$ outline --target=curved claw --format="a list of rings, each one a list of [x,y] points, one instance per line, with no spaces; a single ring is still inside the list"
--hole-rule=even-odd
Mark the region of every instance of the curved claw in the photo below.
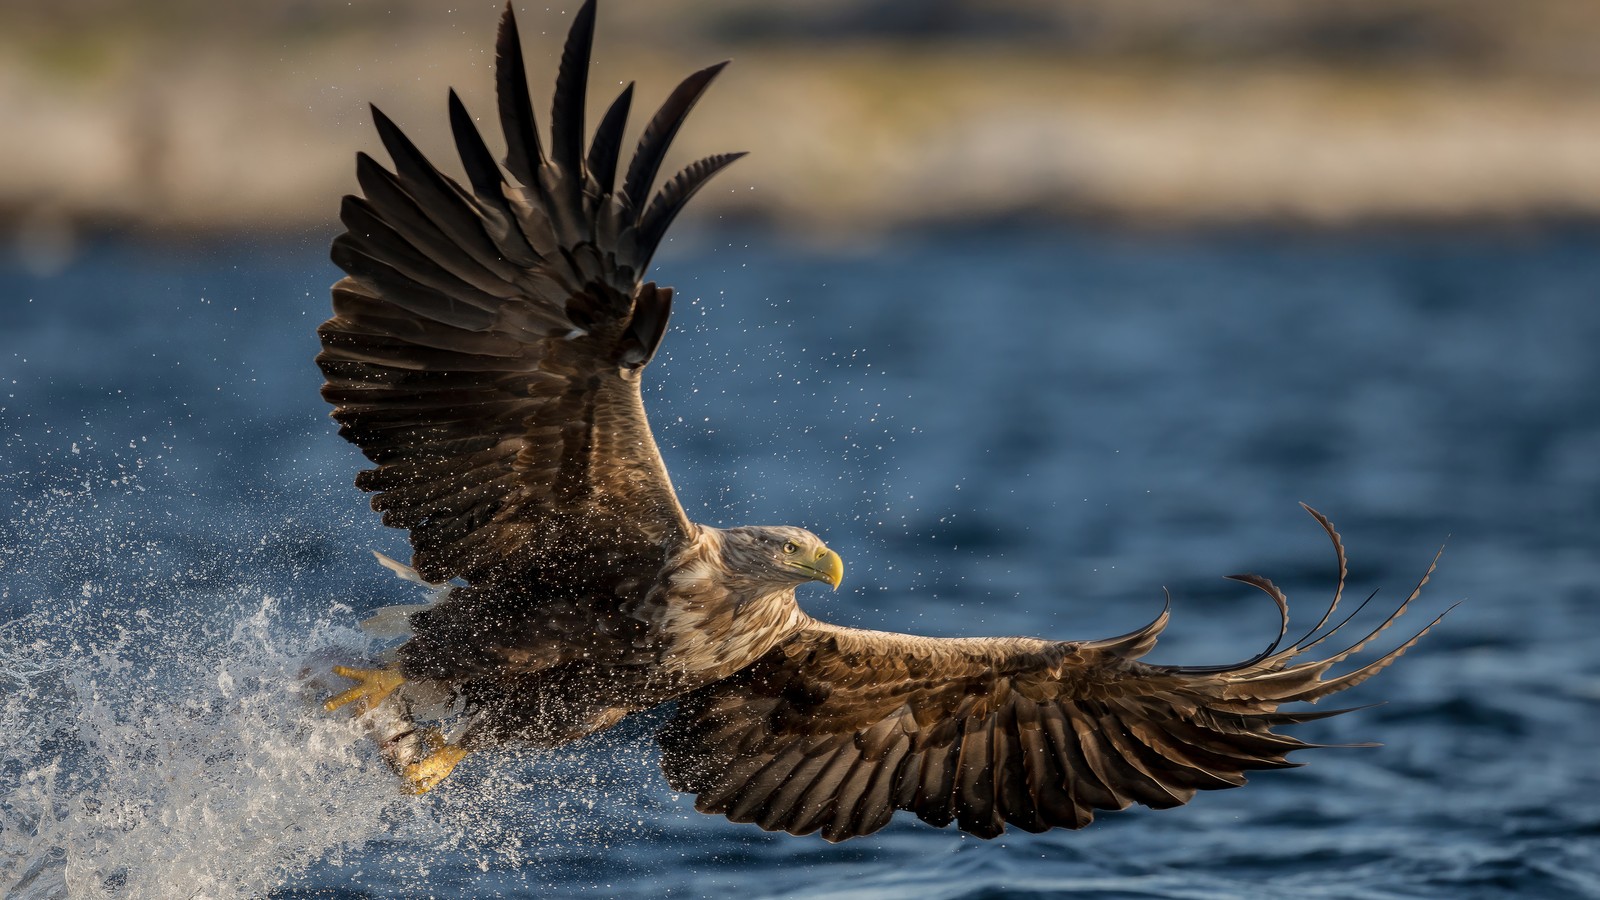
[[[448,777],[467,752],[464,748],[447,744],[438,730],[429,728],[423,736],[423,745],[429,752],[425,758],[405,766],[401,773],[405,780],[407,793],[418,795],[428,792]]]
[[[357,681],[357,685],[327,700],[324,704],[325,711],[334,711],[353,702],[360,702],[359,712],[363,713],[377,706],[405,681],[396,668],[360,669],[344,666],[334,666],[332,670],[334,674]]]

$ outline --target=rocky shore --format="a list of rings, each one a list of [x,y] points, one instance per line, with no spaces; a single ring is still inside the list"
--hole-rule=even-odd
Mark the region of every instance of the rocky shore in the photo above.
[[[1563,49],[1600,17],[1579,15],[1566,30],[1538,21],[1499,35],[1484,3],[1399,3],[1445,18],[1413,21],[1415,47],[1392,48],[1393,36],[1366,34],[1345,57],[1327,50],[1325,37],[1285,51],[1285,24],[1267,22],[1266,5],[1245,3],[1244,36],[1160,40],[1185,24],[1147,4],[1081,4],[1102,17],[1057,22],[1057,7],[1017,0],[999,5],[1015,13],[991,34],[964,19],[973,3],[933,3],[949,15],[913,35],[891,9],[878,21],[845,3],[718,3],[696,14],[616,0],[604,9],[591,97],[595,117],[623,79],[639,81],[639,109],[658,103],[682,73],[727,56],[735,62],[696,112],[671,164],[728,148],[754,151],[695,201],[701,217],[756,217],[817,234],[871,232],[907,224],[981,219],[1102,217],[1154,224],[1436,222],[1600,216],[1600,64]],[[190,232],[307,229],[332,221],[341,194],[354,189],[353,153],[360,148],[382,157],[365,104],[375,101],[451,172],[455,170],[443,100],[452,85],[480,118],[491,115],[493,3],[446,12],[419,3],[370,8],[291,4],[272,13],[230,13],[173,0],[153,6],[168,16],[130,18],[113,5],[71,0],[0,14],[0,229],[29,232],[86,227],[129,227]],[[549,84],[569,11],[539,8],[522,12],[535,83]],[[1543,0],[1519,10],[1567,10],[1571,4]],[[1469,25],[1500,43],[1459,37]]]

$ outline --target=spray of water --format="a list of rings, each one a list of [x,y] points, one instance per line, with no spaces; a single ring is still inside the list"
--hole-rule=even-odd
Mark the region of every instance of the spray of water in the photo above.
[[[117,502],[129,488],[86,481],[29,495],[0,550],[0,897],[255,898],[321,870],[329,881],[387,889],[445,866],[462,870],[537,871],[543,852],[554,844],[602,845],[638,824],[632,814],[594,815],[596,803],[635,807],[642,741],[609,749],[616,777],[602,784],[582,775],[581,749],[564,754],[491,756],[458,769],[457,784],[421,799],[405,796],[359,726],[319,707],[333,686],[319,676],[331,661],[356,661],[378,649],[354,624],[361,614],[343,603],[295,596],[296,590],[328,590],[332,574],[268,588],[255,574],[255,551],[220,560],[160,537],[142,537]],[[375,565],[360,576],[390,579]]]
[[[334,851],[359,845],[383,832],[402,810],[400,797],[373,788],[381,780],[356,728],[316,714],[304,693],[295,689],[302,653],[316,643],[359,642],[359,635],[322,622],[306,634],[290,635],[274,622],[275,599],[243,591],[227,606],[248,611],[240,621],[200,617],[185,609],[125,611],[97,603],[92,588],[63,614],[32,613],[8,624],[0,635],[0,673],[7,695],[0,721],[8,745],[0,762],[12,792],[0,802],[0,892],[10,896],[233,896],[250,894]]]

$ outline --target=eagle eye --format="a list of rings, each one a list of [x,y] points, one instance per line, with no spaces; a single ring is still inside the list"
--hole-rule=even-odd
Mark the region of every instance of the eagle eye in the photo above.
[[[783,546],[783,551],[787,554],[795,554],[798,550],[797,545],[792,542],[786,542]]]

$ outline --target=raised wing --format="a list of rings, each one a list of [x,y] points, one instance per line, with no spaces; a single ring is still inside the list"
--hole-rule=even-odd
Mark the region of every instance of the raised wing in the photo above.
[[[388,525],[411,529],[415,568],[431,582],[458,576],[475,581],[536,563],[541,548],[565,543],[564,558],[587,556],[588,545],[660,548],[674,542],[688,527],[647,424],[640,395],[640,375],[664,336],[673,292],[639,281],[668,224],[707,179],[742,154],[717,155],[692,164],[649,196],[669,142],[721,65],[694,73],[672,93],[644,130],[620,188],[614,183],[633,86],[624,90],[601,120],[587,154],[582,153],[586,83],[594,25],[593,0],[577,12],[560,64],[547,155],[535,127],[515,19],[508,5],[497,43],[497,87],[511,180],[500,170],[457,95],[450,94],[450,119],[468,187],[443,174],[377,109],[373,117],[395,170],[358,154],[358,176],[364,196],[346,196],[340,215],[348,231],[335,239],[331,258],[350,275],[333,286],[334,316],[320,327],[324,392],[341,432],[378,465],[357,477]]]
[[[697,810],[796,834],[819,832],[830,842],[875,832],[901,809],[941,828],[954,820],[961,830],[991,839],[1011,824],[1031,832],[1087,826],[1097,810],[1119,810],[1135,802],[1158,809],[1185,804],[1197,791],[1241,786],[1248,770],[1293,766],[1286,753],[1315,745],[1273,732],[1273,728],[1346,712],[1279,712],[1280,704],[1315,700],[1357,685],[1391,663],[1429,629],[1357,670],[1330,679],[1322,676],[1395,620],[1419,593],[1428,576],[1391,615],[1355,645],[1316,662],[1291,662],[1332,635],[1339,627],[1322,632],[1343,590],[1344,552],[1331,525],[1313,511],[1333,540],[1339,557],[1340,589],[1321,622],[1299,642],[1277,651],[1283,635],[1261,655],[1238,665],[1200,668],[1155,666],[1138,662],[1166,625],[1167,613],[1139,631],[1105,641],[1069,643],[1020,638],[934,639],[813,624],[744,671],[688,696],[660,735],[664,768],[674,789],[695,793]],[[1273,596],[1288,623],[1284,596],[1265,578],[1238,576]]]

